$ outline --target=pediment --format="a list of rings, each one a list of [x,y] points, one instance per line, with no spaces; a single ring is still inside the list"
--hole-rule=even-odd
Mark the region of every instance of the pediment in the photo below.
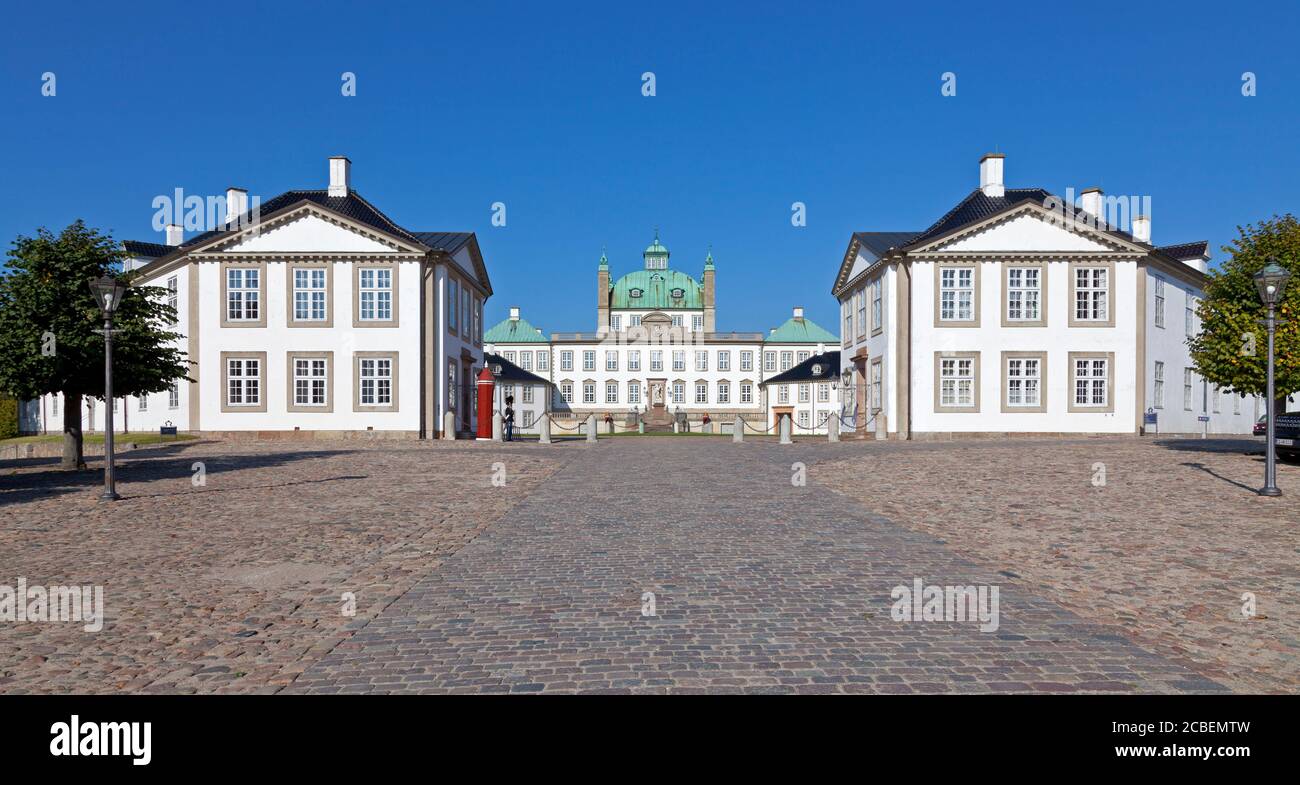
[[[924,252],[962,253],[967,252],[1027,252],[1031,253],[1054,252],[1068,253],[1111,252],[1124,249],[1127,245],[1082,224],[1066,221],[1047,211],[1030,207],[982,224],[944,239],[924,249]]]
[[[397,253],[417,251],[412,247],[403,247],[373,231],[337,219],[311,207],[305,207],[299,211],[231,238],[214,249],[224,253]]]

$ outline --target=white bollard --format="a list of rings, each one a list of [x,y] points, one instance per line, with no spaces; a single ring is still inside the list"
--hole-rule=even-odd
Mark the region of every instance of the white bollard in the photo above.
[[[782,414],[779,422],[780,444],[791,444],[791,421],[789,415]]]
[[[494,412],[492,418],[492,440],[499,442],[503,441],[503,419],[500,412]]]
[[[546,444],[551,444],[550,419],[547,415],[543,415],[538,424],[539,428],[539,443]]]
[[[875,416],[875,440],[887,440],[887,421],[883,412],[877,412]]]
[[[590,414],[587,420],[587,442],[597,442],[596,421],[595,414]]]
[[[828,432],[828,442],[840,442],[839,425],[839,421],[838,416],[833,413],[827,418]]]
[[[674,418],[673,425],[673,433],[680,433],[680,427],[678,421]]]
[[[743,442],[743,434],[745,426],[743,417],[737,414],[733,428],[733,443],[739,443]]]
[[[443,436],[444,440],[456,440],[456,419],[454,411],[449,411],[444,414],[443,429],[444,434]]]

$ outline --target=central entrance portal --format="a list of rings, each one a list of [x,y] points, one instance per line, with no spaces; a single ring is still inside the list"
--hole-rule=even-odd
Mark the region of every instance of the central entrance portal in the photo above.
[[[667,399],[667,379],[647,379],[647,397],[649,404],[646,419],[648,425],[671,425],[671,418],[668,412],[666,403]]]

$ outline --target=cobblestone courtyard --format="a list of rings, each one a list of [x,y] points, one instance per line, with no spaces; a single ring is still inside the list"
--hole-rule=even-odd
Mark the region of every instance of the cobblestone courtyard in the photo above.
[[[444,692],[687,691],[878,692],[1100,691],[1131,692],[1297,691],[1297,513],[1289,500],[1300,493],[1300,465],[1280,466],[1281,501],[1254,497],[1261,469],[1251,441],[1026,440],[932,443],[814,442],[622,437],[590,445],[399,444],[378,442],[194,443],[132,453],[120,462],[122,503],[95,502],[97,473],[62,474],[41,460],[0,463],[0,584],[101,584],[108,609],[103,631],[87,634],[77,624],[0,622],[0,692]],[[891,589],[918,579],[938,585],[998,585],[1001,626],[983,633],[975,622],[898,622],[891,619]],[[1257,596],[1258,616],[1247,621],[1240,614],[1243,591]],[[342,614],[342,593],[356,594],[356,616]],[[192,485],[195,461],[205,464],[206,485]],[[656,616],[642,615],[646,593],[653,593]],[[1104,463],[1106,484],[1092,484]]]

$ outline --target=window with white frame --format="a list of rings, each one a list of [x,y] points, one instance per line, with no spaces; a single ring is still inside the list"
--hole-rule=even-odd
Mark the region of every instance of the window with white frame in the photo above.
[[[751,404],[753,401],[753,385],[749,382],[742,382],[740,385],[740,404]]]
[[[695,404],[706,404],[708,401],[708,386],[707,382],[700,381],[695,384]]]
[[[596,403],[596,384],[593,382],[583,382],[583,402],[587,404],[592,404]]]
[[[531,371],[533,363],[533,355],[531,351],[521,351],[519,357],[520,368],[523,370]]]
[[[724,350],[719,350],[717,358],[717,370],[724,372],[730,371],[730,351]]]
[[[257,406],[260,402],[260,380],[261,364],[259,359],[249,358],[227,358],[227,406]]]
[[[1185,296],[1185,333],[1186,337],[1191,338],[1195,336],[1195,306],[1196,302],[1194,296],[1188,291]]]
[[[940,271],[940,321],[974,321],[974,267],[943,267]]]
[[[740,370],[743,372],[749,372],[753,370],[753,351],[740,351]]]
[[[1234,392],[1230,395],[1233,401],[1233,415],[1241,415],[1241,396]]]
[[[880,411],[882,404],[882,362],[876,361],[871,364],[870,370],[869,399],[869,405],[872,411]]]
[[[1154,365],[1153,402],[1153,408],[1160,409],[1164,408],[1164,385],[1165,367],[1163,361],[1155,361]]]
[[[1041,362],[1040,358],[1016,357],[1009,357],[1006,361],[1007,406],[1012,407],[1038,407],[1041,403]]]
[[[611,316],[611,327],[613,331],[621,331],[622,323],[622,316],[617,314]]]
[[[717,383],[717,404],[728,404],[730,401],[730,383],[724,380]]]
[[[777,368],[777,353],[774,351],[764,351],[764,368],[765,372],[774,372]]]
[[[1081,267],[1075,269],[1075,321],[1105,321],[1109,319],[1108,308],[1109,286],[1108,269],[1099,267]]]
[[[360,321],[388,321],[392,319],[392,270],[387,268],[367,268],[359,270],[359,301]]]
[[[629,350],[628,355],[628,362],[627,366],[629,371],[637,372],[641,370],[640,350]]]
[[[943,407],[974,407],[974,358],[940,358],[940,402]]]
[[[574,355],[572,350],[565,350],[560,352],[561,362],[561,366],[560,370],[565,371],[572,371],[573,367]]]
[[[796,361],[801,363],[808,359],[811,355],[810,351],[805,350],[797,352],[797,356]]]
[[[628,383],[628,404],[641,404],[641,386],[639,381],[633,380]]]
[[[1193,391],[1194,385],[1193,372],[1193,368],[1184,368],[1184,410],[1189,411],[1193,411]]]
[[[782,351],[780,354],[780,370],[783,371],[789,370],[793,365],[794,360],[793,359],[794,355],[793,351]]]
[[[866,294],[861,288],[854,295],[856,314],[856,333],[858,338],[865,337],[866,327]]]
[[[454,360],[449,360],[447,370],[447,407],[450,409],[456,409],[458,405],[457,401],[459,390],[459,364]]]
[[[619,365],[618,352],[614,350],[607,350],[605,353],[605,367],[607,371],[617,371]]]
[[[168,409],[175,409],[179,408],[179,382],[172,382],[168,390]]]
[[[260,317],[260,270],[256,268],[245,268],[231,267],[226,270],[227,278],[227,321],[257,321]]]
[[[294,406],[319,406],[323,407],[327,405],[327,360],[323,358],[294,358]]]
[[[631,327],[636,327],[641,325],[641,321],[642,317],[638,314],[634,314],[629,317],[629,323]]]
[[[811,393],[809,384],[805,383],[798,384],[798,403],[808,403],[811,399]]]
[[[1007,268],[1007,321],[1040,321],[1041,279],[1041,267],[1012,267]]]
[[[708,350],[697,350],[695,353],[695,371],[708,371]]]
[[[1074,406],[1079,407],[1105,407],[1108,403],[1108,361],[1104,358],[1077,358],[1074,362]]]
[[[806,429],[810,427],[810,411],[802,409],[797,412],[797,417],[799,426]]]
[[[882,292],[883,287],[881,278],[877,278],[871,285],[871,296],[872,300],[871,313],[871,326],[873,332],[882,329],[883,323]]]
[[[529,428],[533,426],[535,417],[534,411],[530,409],[526,409],[522,411],[522,428]]]
[[[842,319],[842,341],[843,345],[847,346],[851,344],[853,339],[852,309],[851,296],[841,301]]]
[[[1216,384],[1211,391],[1212,413],[1220,413],[1220,407],[1221,391],[1220,389]]]
[[[614,404],[618,402],[618,382],[614,381],[607,381],[605,387],[605,403]]]
[[[535,385],[529,384],[525,384],[521,386],[522,403],[529,404],[534,403],[534,389]]]
[[[675,403],[680,404],[685,402],[685,382],[677,381],[672,383],[672,401]]]
[[[817,400],[821,403],[825,403],[830,401],[830,385],[827,383],[817,383]]]
[[[144,412],[148,410],[148,394],[144,394],[137,397],[138,411]]]
[[[583,371],[594,371],[596,366],[596,352],[593,350],[583,350]]]
[[[697,332],[703,330],[703,316],[697,314],[692,316],[692,330]]]
[[[550,350],[538,350],[536,353],[536,365],[538,371],[549,371]]]
[[[178,276],[171,276],[166,280],[167,296],[167,305],[172,309],[174,316],[172,324],[175,325],[179,323],[178,304]]]
[[[1166,300],[1165,289],[1165,281],[1158,277],[1154,277],[1154,325],[1158,328],[1165,328],[1165,304]]]
[[[789,385],[778,385],[778,404],[788,404],[790,401]]]
[[[674,327],[683,327],[683,318],[681,314],[676,314],[671,317],[671,325]]]
[[[684,350],[672,350],[672,371],[682,371],[686,370],[685,352]]]
[[[662,350],[651,350],[650,355],[650,371],[663,371],[664,367],[663,360],[663,354]]]
[[[299,267],[293,270],[294,321],[325,321],[327,304],[326,299],[326,269],[322,267],[303,268]]]
[[[507,362],[514,363],[516,360],[516,355],[515,351],[511,350],[506,351],[502,352],[502,356]]]
[[[358,359],[358,380],[360,385],[358,400],[361,406],[392,406],[392,358],[362,357]]]
[[[573,402],[573,395],[574,391],[572,382],[561,382],[559,390],[560,398],[563,403],[570,404]]]

